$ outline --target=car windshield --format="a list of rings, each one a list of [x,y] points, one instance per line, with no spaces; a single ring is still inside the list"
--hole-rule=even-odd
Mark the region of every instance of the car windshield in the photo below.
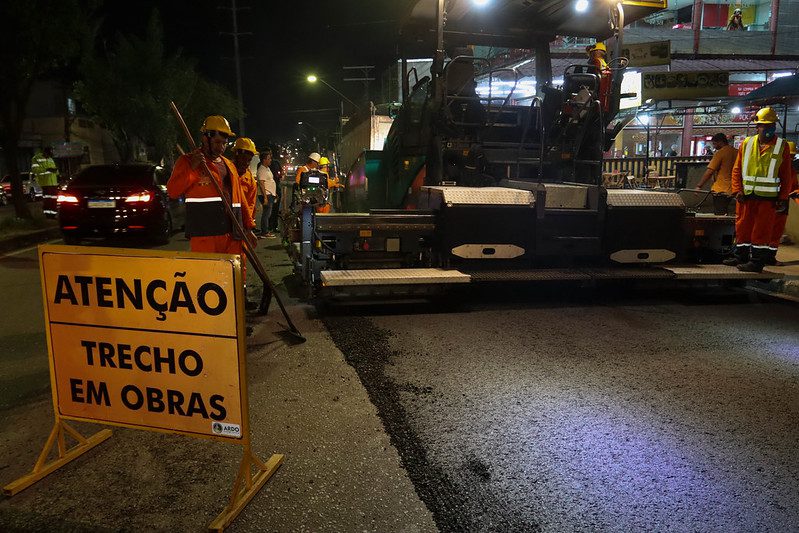
[[[96,166],[86,168],[73,178],[72,184],[81,185],[126,185],[145,186],[153,184],[153,171],[152,167],[144,166]]]

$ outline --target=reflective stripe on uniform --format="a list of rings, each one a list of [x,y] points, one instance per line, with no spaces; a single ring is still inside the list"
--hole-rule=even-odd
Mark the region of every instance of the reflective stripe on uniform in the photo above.
[[[223,198],[219,197],[205,197],[203,198],[186,198],[185,201],[187,203],[195,203],[216,202],[221,202]]]

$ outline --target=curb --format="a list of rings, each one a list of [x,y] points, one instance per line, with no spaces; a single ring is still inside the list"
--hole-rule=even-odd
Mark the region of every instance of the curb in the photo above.
[[[0,253],[5,253],[62,237],[60,227],[56,227],[39,230],[14,236],[0,240]]]

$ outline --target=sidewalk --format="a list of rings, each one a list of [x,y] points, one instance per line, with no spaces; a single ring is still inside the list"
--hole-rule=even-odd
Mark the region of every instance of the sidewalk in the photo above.
[[[57,220],[44,218],[41,202],[33,202],[28,204],[34,218],[30,221],[15,219],[13,206],[6,206],[0,209],[0,254],[31,246],[62,237]]]

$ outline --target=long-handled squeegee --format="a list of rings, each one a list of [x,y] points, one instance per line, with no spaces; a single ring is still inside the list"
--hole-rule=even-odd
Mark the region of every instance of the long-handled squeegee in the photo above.
[[[287,323],[289,333],[302,342],[306,341],[305,337],[300,333],[290,317],[274,285],[268,276],[262,264],[252,248],[245,231],[240,221],[233,212],[229,199],[219,183],[215,179],[204,157],[201,166],[223,200],[225,211],[235,230],[242,236],[243,250],[258,275],[264,284],[264,291],[269,291],[270,296],[274,296]],[[187,139],[192,150],[196,150],[197,146],[180,112],[174,102],[170,102],[171,108]],[[264,298],[267,302],[272,298]]]

